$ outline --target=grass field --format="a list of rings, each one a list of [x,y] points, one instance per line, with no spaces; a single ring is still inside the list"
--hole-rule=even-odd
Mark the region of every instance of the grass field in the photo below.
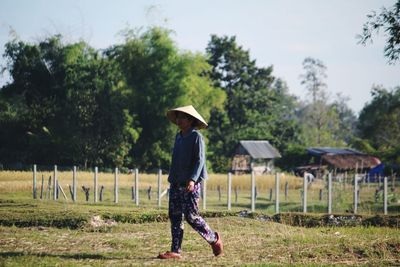
[[[4,199],[32,199],[32,172],[20,172],[0,171],[0,193]],[[280,179],[280,212],[297,212],[302,211],[302,197],[303,179],[293,176],[283,174]],[[218,210],[227,210],[227,175],[221,174],[210,174],[207,184],[207,209]],[[256,176],[257,197],[256,204],[256,210],[272,215],[275,211],[275,177],[271,175]],[[250,190],[251,182],[251,175],[242,175],[238,176],[232,175],[232,210],[237,211],[251,208]],[[361,184],[360,187],[358,213],[365,214],[383,214],[383,201],[381,192],[375,200],[375,191],[379,184]],[[140,206],[151,207],[157,207],[157,185],[158,179],[157,174],[145,174],[139,173],[139,192]],[[327,211],[327,189],[326,182],[322,180],[317,180],[308,187],[307,208],[308,212],[323,213]],[[353,185],[333,182],[333,213],[351,213],[353,209]],[[119,174],[119,205],[131,205],[135,202],[132,199],[131,188],[134,184],[134,174]],[[77,172],[77,191],[78,203],[86,202],[81,186],[85,186],[91,188],[89,202],[93,204],[93,196],[94,172]],[[114,199],[114,173],[98,173],[98,188],[104,185],[103,203],[112,203]],[[58,202],[71,202],[68,185],[72,185],[72,171],[67,171],[58,172],[58,179],[67,196],[67,201],[60,195]],[[52,192],[47,192],[48,179],[54,174],[50,172],[37,172],[37,188],[39,197],[43,178],[44,183],[43,201],[51,201]],[[389,193],[388,214],[400,214],[400,194],[396,190]],[[167,175],[162,175],[162,191],[168,188]],[[167,209],[167,197],[163,197],[162,202],[162,208]],[[148,199],[147,189],[152,186],[151,199]],[[286,182],[288,186],[288,194],[286,199],[284,192]]]
[[[400,232],[398,228],[378,227],[298,227],[251,218],[244,218],[231,214],[226,214],[222,217],[206,218],[212,228],[221,233],[225,246],[225,256],[215,258],[206,242],[186,224],[183,246],[183,259],[179,261],[163,261],[156,259],[157,253],[169,250],[170,238],[169,224],[164,216],[157,219],[156,214],[166,215],[162,210],[100,204],[96,205],[82,203],[74,205],[59,202],[23,201],[8,201],[0,199],[0,214],[2,223],[14,220],[18,222],[29,221],[36,225],[0,226],[0,266],[189,266],[200,266],[301,265],[305,266],[336,265],[348,265],[389,266],[400,264]],[[108,216],[116,219],[118,225],[97,227],[90,223],[90,218],[97,214],[104,218]]]
[[[212,175],[208,183],[208,195],[207,211],[201,211],[210,225],[222,235],[225,245],[225,256],[215,258],[206,242],[186,224],[183,246],[183,259],[179,261],[163,261],[156,259],[157,253],[169,250],[170,240],[170,233],[167,215],[167,202],[164,198],[162,207],[158,209],[156,195],[149,201],[146,196],[146,187],[156,185],[158,176],[150,174],[140,176],[141,184],[140,206],[136,207],[130,196],[130,187],[132,183],[132,175],[120,175],[120,203],[113,204],[113,174],[99,174],[99,184],[104,184],[108,189],[103,202],[95,203],[91,200],[86,203],[80,190],[77,203],[61,198],[57,201],[46,199],[32,199],[32,174],[28,172],[0,172],[0,266],[294,266],[348,265],[373,266],[387,266],[400,265],[400,217],[379,217],[378,221],[392,220],[392,227],[359,226],[347,227],[301,227],[268,221],[264,215],[273,214],[273,201],[268,200],[268,189],[274,187],[274,177],[257,177],[258,194],[256,210],[259,215],[247,218],[238,216],[238,211],[250,208],[250,177],[234,177],[233,187],[240,187],[240,193],[237,204],[233,203],[232,212],[226,212],[226,192],[222,196],[221,202],[216,189],[220,185],[222,193],[226,188],[226,175]],[[294,177],[285,177],[290,185],[289,198],[286,202],[281,192],[282,207],[295,210],[301,208],[300,191],[302,184],[301,179]],[[314,212],[324,208],[323,204],[318,200],[319,190],[324,188],[324,184],[320,181],[311,185],[309,198],[311,202],[309,209],[315,208]],[[117,225],[96,227],[90,221],[97,215],[104,219],[111,218]],[[93,173],[79,173],[79,184],[90,186],[93,182]],[[60,172],[59,176],[60,182],[64,187],[71,182],[71,172]],[[336,184],[336,189],[343,199],[351,197],[340,184]],[[303,225],[307,225],[308,215],[302,215]],[[365,186],[362,192],[366,195],[368,187]],[[344,209],[346,205],[340,204],[337,208]],[[396,205],[391,206],[396,208],[391,212],[397,215]],[[375,213],[371,210],[365,215]]]

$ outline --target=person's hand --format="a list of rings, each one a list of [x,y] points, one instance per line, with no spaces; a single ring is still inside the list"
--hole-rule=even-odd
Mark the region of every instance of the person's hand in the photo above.
[[[194,185],[195,185],[194,181],[190,180],[187,184],[186,191],[189,192],[193,192],[194,190]]]

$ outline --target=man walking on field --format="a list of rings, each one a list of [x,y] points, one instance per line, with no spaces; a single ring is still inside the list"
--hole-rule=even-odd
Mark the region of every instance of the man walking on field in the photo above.
[[[158,258],[163,259],[181,259],[181,247],[184,231],[183,217],[211,246],[214,254],[216,256],[222,255],[223,250],[223,246],[221,238],[218,233],[213,231],[200,215],[198,206],[200,195],[201,180],[207,179],[207,175],[205,153],[205,146],[203,137],[198,130],[207,128],[207,124],[200,114],[191,105],[170,110],[167,113],[167,118],[179,127],[180,131],[176,135],[168,181],[170,184],[169,209],[169,216],[171,223],[171,232],[172,238],[171,251],[159,254]]]

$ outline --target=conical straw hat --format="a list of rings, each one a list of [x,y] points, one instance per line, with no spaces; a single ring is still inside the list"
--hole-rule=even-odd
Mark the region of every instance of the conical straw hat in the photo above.
[[[190,106],[179,107],[174,109],[169,110],[167,113],[167,118],[172,122],[175,124],[176,124],[176,118],[177,112],[182,112],[187,114],[193,117],[197,120],[196,127],[198,129],[203,129],[208,127],[208,125],[205,121],[204,119],[196,110],[192,105],[188,105]]]

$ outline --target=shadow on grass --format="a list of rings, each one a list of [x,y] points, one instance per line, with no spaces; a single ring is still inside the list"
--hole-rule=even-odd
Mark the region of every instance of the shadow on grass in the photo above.
[[[280,202],[279,207],[281,212],[301,212],[303,211],[303,207],[300,203],[296,202]],[[311,205],[307,205],[307,212],[326,213],[327,211],[327,205],[325,204],[309,204]],[[272,210],[272,212],[275,208],[275,204],[274,201],[269,203],[256,203],[256,209],[267,210]],[[232,207],[242,208],[245,209],[249,209],[251,208],[251,204],[239,203],[238,204],[232,203]],[[222,203],[217,205],[212,205],[215,207],[222,207],[220,208],[226,207],[226,203]]]
[[[25,256],[46,257],[53,257],[71,259],[121,259],[119,258],[110,257],[98,254],[81,253],[79,254],[60,254],[40,253],[19,252],[0,252],[0,257],[20,257]]]
[[[14,258],[28,256],[38,257],[40,258],[49,257],[66,259],[79,260],[134,260],[158,260],[157,256],[151,257],[116,257],[111,255],[107,256],[108,255],[94,254],[89,253],[69,254],[60,254],[40,253],[18,252],[11,251],[9,252],[0,252],[0,258]]]

